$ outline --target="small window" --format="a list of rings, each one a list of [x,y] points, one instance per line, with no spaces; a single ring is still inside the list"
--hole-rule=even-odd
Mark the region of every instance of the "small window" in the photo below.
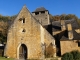
[[[22,32],[26,32],[25,28],[24,30],[23,28]]]
[[[41,14],[44,14],[45,12],[46,11],[41,11]]]
[[[25,23],[25,18],[23,18],[23,23]]]
[[[78,47],[80,47],[80,40],[78,43]]]
[[[18,20],[23,22],[21,23],[25,23],[25,18],[21,18]]]
[[[39,15],[39,12],[35,12],[35,15]]]

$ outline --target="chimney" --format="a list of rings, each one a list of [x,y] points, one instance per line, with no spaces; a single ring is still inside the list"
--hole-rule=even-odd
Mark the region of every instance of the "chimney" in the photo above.
[[[71,41],[73,38],[73,33],[71,24],[67,24],[68,32],[68,36]]]
[[[61,20],[61,29],[62,31],[66,30],[65,21],[63,20]]]

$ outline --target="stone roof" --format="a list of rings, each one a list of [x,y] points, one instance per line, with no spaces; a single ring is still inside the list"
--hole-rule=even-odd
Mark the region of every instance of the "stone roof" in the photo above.
[[[63,34],[64,35],[62,35],[60,40],[69,40],[68,37],[68,31],[66,29]]]
[[[62,30],[61,29],[61,26],[60,21],[55,21],[53,22],[52,23],[52,28],[53,32],[58,31]]]
[[[74,36],[73,40],[80,40],[80,33],[77,33],[74,29],[73,31],[73,36]]]
[[[38,8],[33,12],[45,11],[49,11],[47,10],[43,7],[38,7],[40,8]]]
[[[80,40],[80,34],[78,33],[74,30],[72,30],[73,32],[73,40]],[[66,30],[64,34],[62,36],[60,40],[69,40],[68,35],[68,31]]]
[[[71,23],[70,24],[72,25],[72,29],[79,29],[80,27],[77,21],[75,20],[65,20],[65,24],[67,28],[67,24]],[[60,21],[54,21],[52,22],[53,28],[52,26],[54,32],[55,31],[61,30],[61,25]]]
[[[73,29],[79,29],[80,27],[77,21],[75,20],[65,20],[65,24],[67,25],[67,24],[71,23]]]
[[[75,20],[65,20],[65,25],[67,28],[67,24],[71,23],[72,27],[73,31],[72,29],[73,33],[73,38],[74,36],[73,40],[80,40],[80,34],[75,31],[75,29],[79,29],[80,27],[78,24],[79,23]],[[68,37],[68,31],[66,30],[62,32],[58,34],[57,34],[56,38],[57,37],[59,36],[60,38],[58,39],[63,40],[69,40]],[[60,30],[61,26],[60,21],[54,21],[52,25],[53,25],[53,32]]]

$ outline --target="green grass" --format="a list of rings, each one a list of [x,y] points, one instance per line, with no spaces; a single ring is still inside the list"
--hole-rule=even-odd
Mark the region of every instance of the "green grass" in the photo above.
[[[15,60],[11,58],[10,58],[0,57],[0,60]]]
[[[0,60],[13,60],[15,59],[11,58],[0,57]],[[46,60],[58,60],[58,58],[46,58]],[[27,59],[30,60],[40,60],[38,59]]]

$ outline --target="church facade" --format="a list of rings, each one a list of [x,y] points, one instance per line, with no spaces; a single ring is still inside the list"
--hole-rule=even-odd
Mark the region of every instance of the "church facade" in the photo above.
[[[56,53],[55,50],[56,52],[55,48],[56,50],[55,40],[53,36],[43,27],[39,21],[37,21],[37,20],[29,11],[26,7],[27,6],[23,6],[22,10],[20,12],[14,21],[9,28],[8,33],[7,39],[7,43],[5,49],[4,55],[8,57],[20,59],[40,59],[45,58],[45,54],[47,57],[48,55],[51,56],[56,56]]]

